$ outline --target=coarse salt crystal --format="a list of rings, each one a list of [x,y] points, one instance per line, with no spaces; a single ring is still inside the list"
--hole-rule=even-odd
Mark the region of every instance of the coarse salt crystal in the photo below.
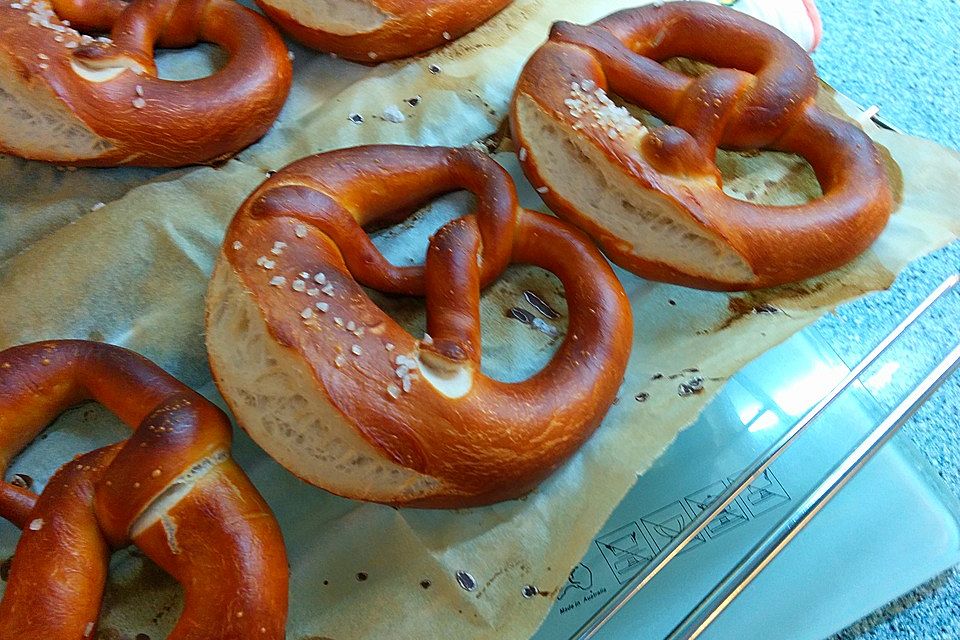
[[[299,238],[304,238],[307,234],[307,227],[302,224],[298,224],[295,228],[295,235]]]
[[[283,250],[288,246],[287,243],[280,241],[276,241],[272,249],[271,250],[271,254],[278,255],[282,254]]]
[[[306,289],[306,284],[303,280],[295,279],[292,283],[292,289],[297,292],[304,292]]]
[[[347,330],[351,332],[355,330],[356,326],[355,322],[351,320],[352,321],[348,321],[346,326]]]
[[[401,391],[399,387],[395,384],[392,383],[387,385],[387,392],[390,397],[394,399],[398,399],[400,395]]]
[[[318,284],[322,285],[326,283],[326,277],[324,273],[320,272],[314,276],[314,281]]]
[[[539,187],[535,190],[539,193],[544,194],[549,192],[549,188],[545,186],[541,186],[543,187]]]
[[[359,345],[355,344],[351,346],[351,351],[353,354],[358,356],[362,354],[362,349]]]
[[[307,307],[301,311],[300,316],[305,320],[307,320],[313,317],[313,311],[311,308]]]
[[[308,296],[313,297],[317,297],[321,291],[317,288],[309,288],[306,292]]]
[[[405,121],[405,116],[396,105],[390,105],[383,109],[383,116],[384,120],[394,123],[400,123]]]
[[[142,97],[138,97],[132,100],[132,106],[137,109],[141,109],[146,106],[146,102]]]
[[[521,162],[522,162],[526,161],[527,157],[527,151],[525,147],[521,147],[519,151],[519,158]]]
[[[331,283],[327,283],[321,290],[323,293],[329,296],[333,296],[334,294],[334,289]]]
[[[283,286],[286,282],[286,278],[282,276],[275,276],[270,280],[269,284],[278,287]]]
[[[91,207],[91,211],[97,211],[105,207],[106,205],[105,203],[101,202],[97,202]]]
[[[384,345],[387,352],[392,351],[393,351],[395,347],[396,346],[392,343],[389,343],[389,342]]]
[[[44,524],[44,520],[42,518],[38,518],[31,521],[28,526],[29,530],[34,531],[38,531],[42,528]]]
[[[346,358],[341,354],[339,354],[335,357],[334,361],[334,365],[335,364],[337,368],[341,368],[346,362]]]
[[[449,32],[445,31],[442,33],[442,37],[446,40],[450,40],[451,38],[451,36]]]
[[[315,306],[320,312],[325,313],[329,310],[329,304],[325,302],[318,302]]]
[[[233,242],[232,246],[234,250],[240,250],[243,246],[241,241],[238,240]]]

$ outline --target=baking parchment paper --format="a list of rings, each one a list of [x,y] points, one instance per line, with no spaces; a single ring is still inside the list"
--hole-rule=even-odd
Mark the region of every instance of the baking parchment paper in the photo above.
[[[289,638],[525,638],[533,633],[594,534],[629,487],[738,368],[843,301],[886,287],[909,260],[949,242],[960,234],[960,221],[952,208],[960,199],[960,157],[931,143],[867,127],[902,169],[902,203],[876,246],[846,268],[803,283],[752,294],[708,293],[648,282],[618,270],[634,307],[634,348],[620,398],[588,445],[527,498],[480,509],[448,511],[402,510],[344,500],[298,482],[237,431],[236,455],[275,511],[284,531],[292,569]],[[176,170],[65,170],[9,158],[0,161],[0,348],[39,339],[80,338],[104,340],[137,350],[222,404],[211,384],[204,351],[202,317],[206,282],[228,220],[265,173],[311,152],[370,142],[465,145],[491,137],[501,126],[515,77],[554,19],[587,22],[637,1],[521,1],[472,34],[424,58],[371,69],[296,48],[296,87],[276,127],[262,142],[220,167]],[[526,377],[547,361],[565,327],[566,307],[557,280],[535,269],[515,266],[483,295],[484,369],[507,381]],[[165,637],[181,609],[179,586],[132,549],[116,554],[98,636],[102,638]],[[123,437],[124,429],[103,408],[89,405],[69,412],[14,462],[9,472],[30,474],[39,490],[52,471],[75,454]],[[728,191],[761,201],[780,201],[814,195],[818,189],[806,164],[786,155],[720,154]],[[377,234],[376,243],[394,262],[421,262],[428,232],[469,208],[471,198],[455,193],[437,201],[410,222]],[[170,78],[198,75],[218,64],[215,52],[203,49],[167,56],[160,64]],[[505,317],[504,311],[517,305],[535,314],[522,292],[532,290],[562,315],[535,328]],[[383,299],[383,304],[415,332],[424,326],[420,301]],[[524,204],[543,209],[510,153],[494,155],[516,176]],[[0,527],[0,559],[13,553],[18,533],[6,523]],[[471,593],[457,585],[456,571],[468,571],[479,584]],[[681,394],[681,385],[703,377],[702,392]],[[390,105],[402,110],[404,122],[393,122],[383,114]],[[523,598],[527,584],[542,595]],[[347,119],[353,113],[363,116],[362,125]],[[495,136],[489,146],[510,147]]]

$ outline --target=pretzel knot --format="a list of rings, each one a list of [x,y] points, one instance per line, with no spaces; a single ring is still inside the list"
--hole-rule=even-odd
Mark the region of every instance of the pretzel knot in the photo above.
[[[82,165],[108,165],[173,166],[222,160],[262,137],[279,114],[291,86],[292,68],[287,49],[277,32],[261,15],[228,0],[25,0],[0,6],[0,66],[7,66],[13,73],[0,72],[0,112],[9,112],[0,121],[0,149],[28,158]],[[154,47],[186,48],[201,42],[216,44],[228,54],[227,64],[207,77],[178,81],[158,78]],[[44,124],[46,128],[40,141],[32,128]],[[9,114],[23,113],[26,124]],[[108,33],[111,37],[93,37],[99,33]]]
[[[287,564],[281,533],[270,509],[230,455],[230,424],[218,408],[144,358],[118,347],[84,341],[57,341],[16,347],[0,352],[0,470],[63,410],[82,401],[97,400],[135,429],[130,439],[75,458],[54,474],[39,497],[8,483],[0,483],[0,515],[23,529],[0,606],[0,638],[79,640],[94,637],[111,550],[133,543],[178,581],[185,591],[183,612],[169,639],[283,639],[287,605]]]
[[[555,23],[548,43],[539,49],[522,72],[512,107],[511,122],[526,174],[534,183],[548,188],[543,198],[552,209],[592,234],[613,261],[645,277],[706,288],[737,289],[771,286],[809,277],[842,265],[866,249],[881,232],[894,205],[879,154],[867,136],[855,126],[825,112],[815,103],[818,83],[812,61],[800,47],[778,30],[732,9],[695,2],[681,2],[622,11],[589,26]],[[810,163],[820,184],[823,196],[804,203],[779,206],[759,204],[727,196],[715,158],[718,148],[737,150],[767,149],[800,155]],[[660,63],[677,56],[708,63],[716,68],[694,78],[667,68]],[[628,111],[614,103],[607,92],[619,95],[665,121],[662,126],[645,127]]]
[[[243,205],[230,226],[208,295],[208,348],[216,382],[244,428],[280,463],[311,483],[348,497],[415,506],[471,506],[519,496],[531,490],[587,439],[613,401],[624,372],[631,344],[631,316],[626,296],[606,262],[584,236],[560,220],[520,208],[510,175],[483,153],[461,149],[372,146],[330,152],[295,162],[268,180]],[[489,378],[481,371],[480,292],[513,263],[534,264],[560,277],[569,310],[568,332],[546,368],[527,380],[509,384]],[[454,190],[467,190],[477,198],[476,213],[450,221],[432,236],[423,266],[397,266],[386,260],[363,229],[401,221],[429,199]],[[426,297],[426,337],[416,340],[370,299],[362,286],[390,294]]]

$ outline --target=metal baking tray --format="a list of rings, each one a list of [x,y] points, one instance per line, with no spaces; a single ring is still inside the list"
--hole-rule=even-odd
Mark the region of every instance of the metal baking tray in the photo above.
[[[700,637],[716,639],[825,638],[960,561],[960,505],[910,441],[904,434],[896,435]],[[808,328],[738,372],[693,424],[639,480],[601,530],[561,591],[536,640],[577,637],[594,614],[615,598],[626,583],[648,565],[700,512],[851,371],[814,328]],[[824,412],[804,434],[652,580],[594,632],[594,637],[611,640],[666,637],[758,542],[765,538],[860,440],[876,427],[886,413],[872,395],[890,385],[894,374],[911,380],[925,373],[914,352],[902,347],[890,349]]]

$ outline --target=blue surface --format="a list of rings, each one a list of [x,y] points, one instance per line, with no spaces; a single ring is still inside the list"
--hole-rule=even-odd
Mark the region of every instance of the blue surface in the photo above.
[[[875,104],[881,107],[881,117],[909,133],[926,137],[956,149],[960,148],[960,6],[958,0],[889,1],[818,0],[824,23],[824,40],[814,57],[822,78],[864,106]],[[956,243],[909,266],[890,290],[847,305],[821,321],[817,326],[848,363],[859,359],[948,274],[960,270],[960,243]],[[836,636],[842,640],[935,639],[960,639],[960,576],[955,570],[937,578]],[[954,377],[926,404],[905,429],[953,491],[960,496],[960,378]],[[925,336],[915,336],[906,346],[915,350],[918,361],[931,362],[960,336],[960,296],[956,296],[925,325]],[[916,377],[894,378],[878,399],[891,407]]]

